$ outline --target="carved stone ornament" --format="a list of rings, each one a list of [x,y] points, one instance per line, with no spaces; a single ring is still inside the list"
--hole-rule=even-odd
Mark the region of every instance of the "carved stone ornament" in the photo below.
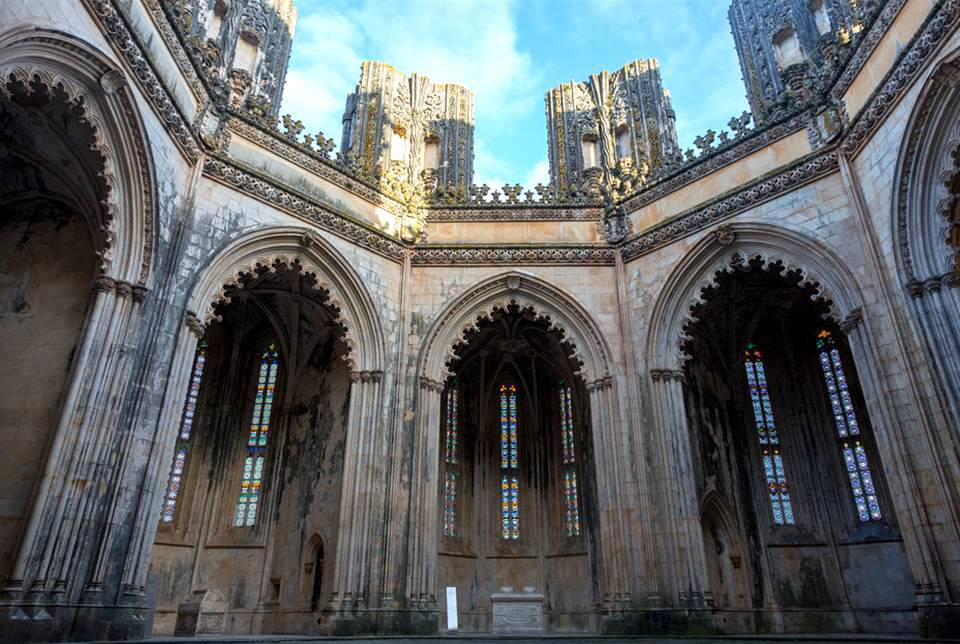
[[[103,90],[108,94],[115,94],[118,90],[126,85],[126,79],[120,70],[113,69],[108,71],[101,75],[100,80],[100,84]]]
[[[734,229],[729,224],[725,224],[713,229],[710,234],[714,238],[716,242],[722,246],[728,246],[734,243],[736,236]]]
[[[631,230],[631,221],[622,206],[612,205],[606,209],[602,223],[603,227],[603,234],[608,243],[613,244],[618,244],[624,240]]]

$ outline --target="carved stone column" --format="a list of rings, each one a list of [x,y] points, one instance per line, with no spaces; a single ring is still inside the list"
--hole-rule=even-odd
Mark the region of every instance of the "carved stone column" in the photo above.
[[[658,462],[656,475],[660,502],[659,523],[665,532],[661,546],[663,560],[660,568],[665,598],[670,598],[678,607],[691,608],[704,607],[711,597],[704,595],[705,573],[705,561],[697,501],[688,425],[684,402],[682,370],[651,369],[651,396],[656,434]]]
[[[368,608],[369,579],[369,544],[374,541],[369,531],[375,503],[383,503],[381,465],[375,457],[382,442],[383,416],[382,411],[382,371],[352,371],[350,375],[351,385],[337,543],[335,552],[334,587],[329,608],[338,611],[361,610]]]
[[[58,424],[13,571],[4,588],[4,603],[30,605],[29,610],[39,614],[46,607],[83,602],[81,611],[96,611],[101,604],[108,567],[118,565],[112,544],[126,510],[117,506],[122,476],[132,451],[131,432],[122,430],[121,413],[130,381],[133,359],[140,331],[139,316],[147,289],[102,276],[93,284],[94,300],[73,363],[71,379]],[[85,632],[81,616],[77,617],[77,632]]]
[[[871,410],[871,422],[886,478],[892,493],[898,524],[904,538],[904,543],[916,585],[916,600],[918,605],[939,604],[944,598],[945,577],[937,550],[936,541],[924,509],[924,499],[903,434],[889,401],[884,398],[885,389],[878,380],[883,372],[879,359],[879,350],[861,309],[857,308],[841,322],[841,330],[846,334],[857,372],[862,382],[867,405]]]
[[[437,524],[438,458],[442,384],[421,376],[416,407],[416,423],[413,462],[411,477],[411,499],[407,573],[407,586],[408,608],[429,611],[436,611]]]
[[[588,383],[586,387],[590,400],[591,435],[594,444],[596,485],[599,525],[601,587],[603,592],[603,608],[608,612],[619,609],[631,603],[627,549],[624,534],[623,490],[620,478],[622,456],[628,448],[617,440],[620,429],[615,417],[614,379],[608,376]]]
[[[163,398],[165,402],[162,409],[154,439],[149,446],[149,460],[145,476],[145,488],[140,496],[131,542],[124,568],[123,580],[124,592],[129,595],[144,595],[150,560],[158,522],[161,503],[159,498],[164,492],[169,475],[183,410],[183,405],[193,373],[194,360],[199,340],[204,336],[205,328],[193,313],[188,312],[184,319],[184,329],[178,338]]]
[[[960,274],[950,273],[944,276],[912,281],[907,286],[924,341],[935,370],[939,388],[943,391],[947,410],[952,417],[955,426],[960,426],[960,355],[960,287]]]

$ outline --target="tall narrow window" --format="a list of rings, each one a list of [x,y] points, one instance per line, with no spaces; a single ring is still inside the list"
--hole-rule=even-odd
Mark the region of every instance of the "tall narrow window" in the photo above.
[[[564,520],[566,535],[571,537],[580,535],[580,529],[577,482],[575,438],[572,392],[571,388],[561,381],[559,388],[561,435],[561,459],[563,482],[563,492]]]
[[[444,535],[450,537],[457,537],[457,485],[458,463],[459,421],[459,395],[457,383],[453,381],[447,391],[445,425],[445,466],[443,518]]]
[[[196,351],[191,379],[185,402],[178,434],[175,446],[175,453],[165,493],[161,514],[161,523],[172,523],[174,519],[178,500],[189,452],[192,427],[197,410],[197,402],[204,369],[207,358],[207,339],[201,338]]]
[[[860,431],[841,358],[839,351],[830,332],[824,329],[818,334],[817,343],[820,363],[830,402],[838,439],[850,483],[851,489],[859,520],[863,522],[878,520],[882,517],[878,499],[868,462],[866,452],[860,440]]]
[[[502,538],[508,540],[516,540],[520,539],[519,522],[519,488],[517,418],[517,391],[515,385],[505,383],[500,386],[501,468],[501,504]]]
[[[756,426],[757,434],[761,450],[764,470],[774,522],[779,525],[791,525],[795,523],[789,491],[769,396],[766,375],[760,351],[753,343],[748,343],[744,362]]]
[[[251,527],[255,523],[260,494],[271,417],[275,394],[275,387],[279,365],[279,350],[276,343],[271,342],[261,356],[257,387],[243,467],[240,496],[236,506],[234,521],[234,527]]]

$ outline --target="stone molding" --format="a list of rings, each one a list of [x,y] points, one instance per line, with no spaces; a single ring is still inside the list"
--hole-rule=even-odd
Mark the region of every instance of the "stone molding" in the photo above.
[[[856,320],[863,301],[858,282],[843,262],[833,251],[805,233],[765,223],[742,222],[729,224],[735,241],[729,244],[722,244],[715,235],[706,235],[690,249],[667,277],[653,306],[646,332],[645,356],[655,363],[678,369],[689,359],[683,348],[687,339],[686,328],[694,320],[697,307],[704,302],[703,295],[705,289],[715,284],[717,274],[750,269],[749,260],[760,259],[763,271],[775,267],[779,271],[799,274],[801,284],[813,286],[812,297],[828,305],[828,316],[835,321]]]
[[[227,124],[227,129],[256,143],[284,159],[316,174],[336,185],[358,196],[383,207],[393,214],[400,214],[403,210],[403,205],[383,193],[375,186],[363,178],[351,173],[320,153],[284,136],[278,131],[269,129],[250,120],[241,112],[231,109]]]
[[[428,212],[427,219],[428,223],[437,222],[486,221],[602,221],[603,208],[585,206],[581,207],[575,206],[566,207],[553,204],[513,206],[498,206],[492,203],[490,206],[432,207]]]
[[[386,234],[365,225],[348,220],[343,214],[334,212],[310,199],[298,195],[267,180],[243,170],[224,159],[211,157],[205,161],[204,175],[237,189],[270,205],[313,223],[342,237],[347,240],[397,262],[402,262],[406,253],[405,247],[402,243]]]
[[[689,210],[676,216],[667,222],[626,240],[621,248],[625,262],[698,231],[717,221],[725,219],[770,200],[789,190],[794,189],[837,170],[839,163],[836,149],[832,149],[806,160],[771,177],[748,185],[731,195],[721,197],[706,205]]]
[[[160,0],[140,0],[146,8],[178,67],[185,78],[199,104],[197,112],[198,115],[204,113],[211,102],[209,92],[185,47],[180,32],[173,27],[169,20]]]
[[[172,99],[165,85],[159,78],[137,39],[128,28],[123,14],[116,9],[115,0],[82,0],[89,8],[91,13],[100,24],[103,32],[116,51],[125,61],[157,115],[168,130],[178,148],[191,165],[199,159],[201,153],[192,129]]]
[[[537,264],[586,265],[614,265],[616,250],[606,246],[588,245],[573,246],[543,245],[534,247],[499,245],[487,247],[478,246],[462,247],[414,247],[410,253],[411,265],[442,265],[446,264],[465,265]]]
[[[485,280],[461,293],[436,316],[425,334],[418,361],[418,372],[421,378],[442,381],[451,375],[446,364],[457,358],[455,350],[469,332],[477,329],[480,322],[512,305],[517,306],[522,310],[533,310],[538,320],[547,321],[550,330],[558,333],[562,343],[566,343],[572,351],[570,357],[580,364],[578,371],[587,383],[610,376],[611,352],[594,319],[576,300],[556,287],[530,275],[512,271]]]
[[[830,92],[834,99],[838,102],[842,101],[842,96],[848,89],[874,51],[905,4],[908,0],[887,0],[887,4],[871,25],[867,33],[862,39],[851,57],[846,63],[843,71],[836,80]]]
[[[911,283],[931,274],[935,276],[949,268],[946,264],[951,253],[946,243],[948,222],[951,210],[955,207],[957,196],[950,194],[949,189],[960,169],[956,159],[960,151],[960,132],[954,124],[957,111],[958,81],[960,56],[955,54],[931,74],[913,112],[901,149],[894,207],[895,227],[894,232],[898,250],[898,260],[902,267],[908,292]],[[933,258],[944,260],[941,265],[930,265]],[[919,258],[916,266],[914,259],[915,250]],[[930,173],[928,164],[936,164]],[[953,112],[943,112],[948,106]],[[937,218],[929,217],[935,211]]]
[[[33,85],[39,83],[52,94],[59,88],[73,108],[80,110],[94,140],[94,146],[105,162],[100,174],[108,189],[99,223],[106,235],[105,245],[98,254],[99,269],[102,275],[128,278],[142,285],[148,281],[154,248],[154,186],[152,165],[140,116],[125,76],[98,52],[70,36],[56,32],[36,29],[5,34],[0,49],[0,97],[9,96],[8,81],[22,83],[29,93]],[[124,215],[137,213],[139,231],[128,226]],[[122,154],[121,148],[130,146],[135,153],[132,158]],[[68,66],[62,63],[76,60],[76,65]]]
[[[692,165],[682,166],[673,174],[651,184],[623,202],[623,206],[629,214],[679,189],[724,166],[731,164],[776,141],[806,128],[810,116],[805,113],[793,115],[779,122],[755,131],[734,145],[716,153],[701,157]]]
[[[920,34],[914,37],[906,50],[901,53],[897,61],[885,77],[881,85],[875,89],[868,103],[860,111],[840,145],[843,152],[848,158],[853,158],[884,120],[913,82],[925,69],[925,65],[937,52],[940,46],[960,23],[960,0],[945,0],[935,9],[935,13],[929,17]]]
[[[243,276],[256,276],[283,268],[300,270],[302,275],[309,275],[315,280],[314,289],[324,292],[326,296],[324,303],[343,330],[343,341],[349,350],[342,356],[353,372],[382,372],[386,351],[379,311],[362,280],[348,260],[329,242],[307,228],[294,226],[283,226],[254,230],[235,239],[222,248],[198,271],[199,276],[188,298],[188,326],[191,314],[200,324],[206,326],[216,319],[215,306],[229,302],[229,290],[245,288]]]

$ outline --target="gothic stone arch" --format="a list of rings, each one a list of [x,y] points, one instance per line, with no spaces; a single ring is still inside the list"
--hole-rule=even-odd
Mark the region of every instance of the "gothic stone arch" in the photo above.
[[[382,379],[385,359],[384,336],[377,309],[360,277],[347,260],[331,243],[310,228],[295,226],[273,226],[249,232],[226,244],[201,270],[188,298],[185,323],[190,332],[182,332],[179,337],[159,431],[164,449],[152,465],[153,495],[149,507],[157,509],[169,468],[183,395],[190,377],[190,364],[206,325],[215,318],[215,306],[228,300],[224,287],[243,288],[242,276],[296,265],[316,279],[316,287],[328,292],[328,304],[335,309],[349,350],[345,357],[349,365],[351,384],[337,548],[330,582],[335,604],[346,596],[357,598],[369,582],[369,525],[372,517],[381,514],[384,497],[382,490],[384,484],[375,473],[382,475],[385,468],[378,451],[384,440]],[[143,547],[148,551],[153,542],[152,536]],[[149,561],[146,551],[142,561]]]
[[[125,74],[93,46],[65,33],[29,29],[17,29],[0,35],[0,97],[10,97],[9,83],[20,83],[29,90],[38,85],[49,90],[61,90],[70,102],[79,107],[94,132],[96,149],[104,158],[103,178],[108,186],[108,197],[103,204],[99,223],[106,238],[106,245],[101,250],[101,276],[141,287],[148,283],[153,251],[155,188],[152,162],[142,120]]]
[[[650,371],[651,403],[661,462],[657,466],[678,476],[690,471],[690,449],[682,386],[682,366],[686,359],[681,347],[691,308],[701,300],[701,290],[710,284],[718,271],[731,271],[731,264],[759,257],[767,267],[776,263],[786,271],[799,271],[803,282],[816,286],[816,297],[828,304],[828,316],[838,322],[847,336],[861,379],[883,465],[895,502],[895,509],[915,579],[920,587],[928,586],[936,596],[944,578],[934,539],[927,526],[922,497],[895,411],[891,408],[875,333],[871,329],[871,317],[864,313],[862,293],[855,277],[834,252],[805,234],[769,224],[746,222],[720,225],[701,239],[671,273],[655,303],[646,341],[646,354]],[[680,528],[667,548],[684,548],[695,554],[687,564],[693,578],[682,581],[692,589],[702,585],[703,562],[694,556],[702,551],[689,528]],[[670,499],[667,497],[667,512],[684,527],[697,520],[695,498]],[[681,554],[665,556],[684,561]]]
[[[538,318],[547,320],[573,349],[573,356],[580,364],[579,374],[586,384],[589,393],[593,440],[597,463],[617,460],[619,456],[611,434],[619,423],[612,352],[596,321],[574,298],[553,285],[526,273],[511,271],[487,279],[470,288],[437,315],[426,334],[417,363],[419,386],[416,409],[410,519],[411,523],[406,584],[408,601],[411,607],[431,609],[436,606],[437,513],[435,500],[440,420],[440,400],[444,382],[450,375],[447,365],[467,333],[493,312],[506,309],[511,304],[534,311]],[[624,493],[615,477],[599,466],[596,471],[601,534],[600,561],[601,589],[607,597],[628,594],[629,578],[621,506]]]
[[[913,109],[900,150],[892,205],[894,250],[901,284],[909,296],[910,308],[919,327],[921,339],[934,372],[934,381],[941,394],[956,439],[960,430],[960,86],[960,49],[947,56],[928,78]]]

